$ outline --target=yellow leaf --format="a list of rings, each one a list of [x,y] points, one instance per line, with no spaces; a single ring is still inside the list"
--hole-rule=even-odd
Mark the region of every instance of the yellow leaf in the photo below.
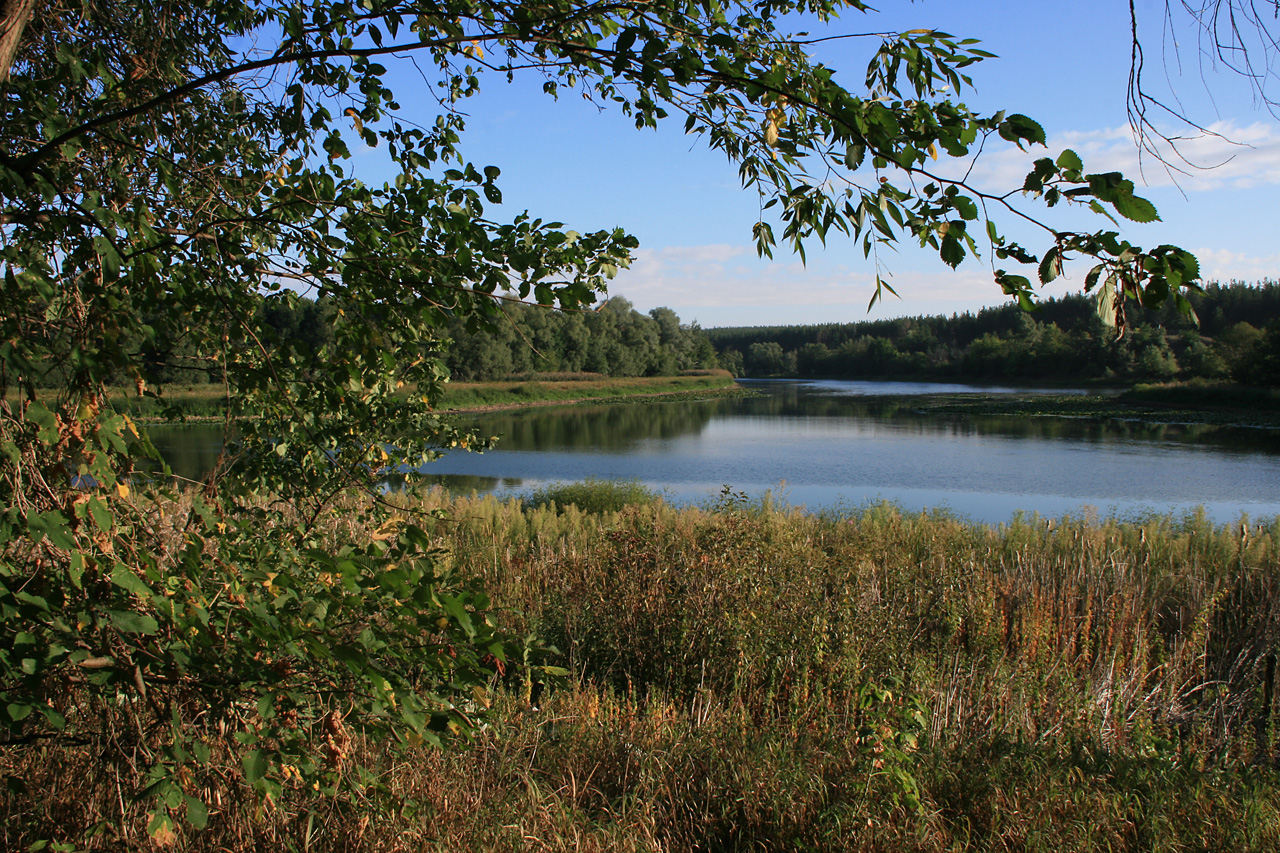
[[[766,144],[772,147],[776,145],[778,140],[778,127],[775,121],[770,120],[766,125],[764,135]]]
[[[937,143],[935,142],[930,144],[929,153],[933,160],[938,160],[938,150]]]
[[[128,485],[122,482],[116,484],[116,492],[120,499],[127,499],[130,493],[130,489]]]
[[[361,118],[358,112],[353,108],[347,108],[344,112],[344,114],[352,119],[356,132],[361,133],[363,129],[363,126]]]

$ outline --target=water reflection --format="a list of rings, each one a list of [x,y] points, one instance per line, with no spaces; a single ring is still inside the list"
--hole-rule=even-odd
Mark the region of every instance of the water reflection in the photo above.
[[[872,421],[890,424],[903,435],[950,437],[995,435],[1030,440],[1070,440],[1092,442],[1175,442],[1201,446],[1212,444],[1231,452],[1279,453],[1280,441],[1277,431],[1203,424],[1153,424],[1137,421],[988,414],[940,414],[923,410],[904,396],[938,393],[939,387],[952,394],[968,388],[988,395],[1012,392],[1002,387],[950,386],[937,383],[803,382],[776,380],[743,382],[762,394],[754,397],[712,399],[688,402],[541,408],[461,418],[461,422],[501,439],[500,450],[552,451],[556,450],[627,451],[643,442],[701,434],[717,417],[771,426],[781,420],[834,422],[854,430],[862,423]],[[1086,393],[1075,389],[1022,389],[1018,393]],[[901,395],[894,399],[867,397],[870,393]],[[856,393],[844,386],[856,386]]]
[[[728,400],[713,399],[672,404],[622,404],[542,408],[495,413],[477,417],[461,417],[459,421],[476,427],[482,434],[499,436],[504,448],[536,451],[579,450],[624,451],[645,440],[671,438],[701,432]]]
[[[724,484],[756,494],[785,481],[787,499],[813,508],[847,506],[888,498],[913,509],[944,505],[975,520],[998,522],[1020,509],[1056,515],[1091,505],[1104,512],[1180,511],[1202,504],[1217,521],[1230,521],[1245,511],[1256,517],[1280,514],[1280,431],[1201,425],[1153,425],[1133,421],[928,413],[908,398],[869,398],[863,383],[758,382],[761,397],[544,408],[459,417],[486,435],[500,435],[499,447],[484,454],[451,452],[422,471],[431,480],[465,492],[516,491],[591,477],[635,479],[681,500],[702,500],[717,493]],[[214,462],[222,437],[217,427],[156,429],[156,439],[178,473],[193,479]],[[905,383],[894,383],[893,393],[904,394]]]
[[[1275,431],[1196,425],[1153,425],[1134,421],[928,413],[909,399],[868,397],[869,389],[844,387],[855,383],[759,382],[762,396],[683,403],[601,406],[586,410],[542,409],[474,419],[480,431],[503,436],[498,449],[482,456],[450,454],[427,470],[436,481],[458,489],[460,476],[516,477],[525,489],[591,477],[636,479],[682,500],[699,500],[716,493],[723,484],[757,493],[785,482],[787,499],[813,507],[829,507],[889,498],[912,508],[943,505],[981,521],[1002,521],[1018,509],[1058,514],[1088,505],[1117,513],[1178,510],[1204,504],[1215,518],[1230,520],[1244,510],[1258,516],[1280,514],[1280,442]],[[904,393],[909,387],[897,382],[894,387],[872,386],[875,393]],[[917,386],[936,393],[937,386]]]
[[[154,445],[177,477],[192,481],[199,481],[214,468],[224,445],[224,433],[221,425],[200,423],[196,424],[177,424],[155,425],[148,428],[148,433]]]

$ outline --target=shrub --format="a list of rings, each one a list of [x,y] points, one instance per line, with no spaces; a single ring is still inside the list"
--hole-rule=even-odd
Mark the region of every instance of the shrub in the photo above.
[[[521,503],[527,508],[554,505],[562,509],[571,505],[586,513],[598,514],[621,511],[628,506],[656,504],[664,499],[661,494],[634,480],[608,480],[589,478],[581,482],[549,485],[528,494]]]

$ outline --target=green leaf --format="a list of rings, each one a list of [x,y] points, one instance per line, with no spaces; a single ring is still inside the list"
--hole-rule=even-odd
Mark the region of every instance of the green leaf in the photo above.
[[[1054,247],[1046,252],[1038,268],[1038,274],[1042,284],[1047,284],[1055,280],[1059,274],[1059,269],[1060,257],[1058,248]]]
[[[151,590],[141,578],[130,568],[122,563],[116,563],[113,567],[111,573],[111,580],[113,584],[127,591],[136,595],[145,601],[151,600],[152,596]]]
[[[185,796],[186,814],[186,818],[188,823],[197,830],[202,830],[206,828],[208,821],[208,810],[207,806],[201,799],[190,796]]]
[[[114,518],[113,514],[102,499],[97,496],[92,496],[88,503],[89,512],[99,530],[103,532],[110,532],[114,524]]]
[[[977,220],[979,213],[978,208],[975,202],[967,196],[956,196],[952,202],[955,208],[964,220],[969,221]]]
[[[26,418],[39,426],[38,439],[44,443],[50,445],[56,444],[60,438],[60,433],[56,416],[47,408],[38,402],[32,401],[27,405]]]
[[[156,633],[159,627],[155,618],[147,614],[142,614],[131,611],[108,611],[111,622],[120,631],[132,634],[148,635]]]
[[[1083,164],[1079,156],[1072,149],[1064,149],[1057,158],[1056,165],[1065,170],[1081,171],[1083,168]]]
[[[948,233],[941,242],[939,251],[941,259],[954,269],[965,259],[965,253],[963,245],[956,237]]]
[[[472,614],[467,611],[463,603],[458,597],[449,595],[440,595],[439,598],[442,608],[457,621],[469,638],[474,637],[476,633],[472,619]]]
[[[242,757],[242,763],[245,779],[250,785],[255,785],[265,777],[268,766],[268,760],[266,754],[261,750],[251,750]]]
[[[1029,279],[1024,276],[1013,274],[1009,274],[1002,270],[998,270],[996,274],[997,283],[1002,287],[1004,293],[1008,295],[1017,295],[1031,290],[1031,283]]]
[[[1127,193],[1119,193],[1111,202],[1120,215],[1134,222],[1145,223],[1159,221],[1160,218],[1154,205],[1146,199]]]
[[[48,512],[30,515],[27,520],[27,526],[36,542],[46,537],[53,545],[68,550],[75,549],[75,541],[71,532],[69,523],[61,512],[54,510]]]
[[[1024,140],[1035,144],[1046,145],[1045,133],[1041,125],[1023,114],[1012,114],[999,125],[998,130],[999,135],[1008,141],[1015,142],[1020,149]]]

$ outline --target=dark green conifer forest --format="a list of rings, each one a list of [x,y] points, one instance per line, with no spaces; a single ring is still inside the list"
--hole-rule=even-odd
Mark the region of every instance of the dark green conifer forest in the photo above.
[[[961,315],[903,318],[839,324],[708,329],[706,334],[718,352],[721,364],[738,375],[875,379],[886,378],[1123,383],[1196,379],[1228,380],[1248,385],[1277,386],[1280,379],[1280,282],[1267,280],[1257,284],[1210,284],[1190,297],[1196,316],[1184,315],[1168,304],[1156,310],[1129,307],[1125,334],[1120,336],[1099,318],[1092,301],[1081,295],[1045,299],[1030,313],[1012,304]]]

